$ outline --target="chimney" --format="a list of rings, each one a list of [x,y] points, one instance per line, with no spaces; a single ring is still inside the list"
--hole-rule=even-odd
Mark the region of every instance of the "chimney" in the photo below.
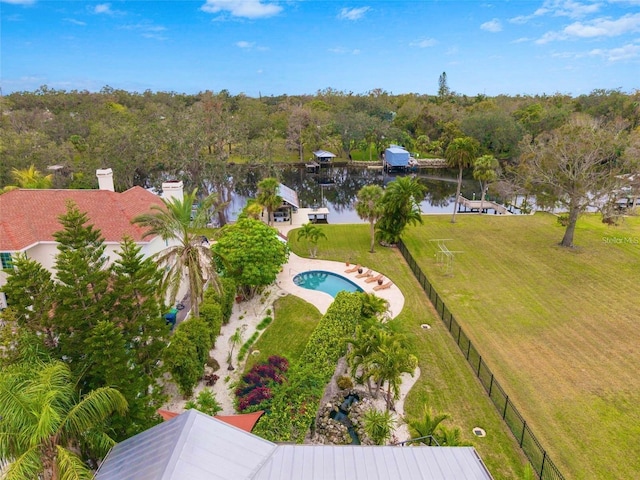
[[[111,168],[101,169],[96,170],[96,175],[98,179],[99,189],[102,190],[115,191],[114,186],[113,176],[113,172]]]
[[[162,197],[166,200],[170,201],[174,199],[178,199],[182,202],[184,198],[183,193],[183,181],[175,181],[162,182],[162,190],[163,192]]]

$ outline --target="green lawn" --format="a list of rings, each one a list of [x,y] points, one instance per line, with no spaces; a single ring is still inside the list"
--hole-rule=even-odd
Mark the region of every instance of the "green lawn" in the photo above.
[[[627,479],[640,477],[640,355],[637,326],[640,316],[640,217],[629,218],[619,227],[605,226],[596,215],[581,219],[576,230],[575,250],[558,247],[564,231],[553,215],[517,216],[457,215],[457,224],[450,224],[450,216],[428,216],[423,226],[409,228],[405,243],[442,298],[554,461],[567,478],[586,479]],[[449,249],[463,252],[455,256],[453,275],[447,275],[435,262],[436,245],[428,240],[447,237]]]
[[[265,361],[272,355],[279,355],[287,358],[291,364],[295,363],[303,351],[308,339],[320,320],[322,316],[316,307],[295,296],[290,295],[279,299],[275,302],[273,320],[253,346],[254,350],[259,350],[259,355],[249,355],[245,368],[245,372],[250,370],[256,362]]]
[[[512,436],[504,425],[494,407],[442,323],[436,316],[428,300],[397,250],[379,247],[374,254],[368,253],[369,246],[368,225],[321,225],[328,239],[319,243],[319,258],[340,261],[347,259],[383,273],[402,290],[405,296],[405,307],[399,316],[391,322],[395,329],[408,333],[411,348],[418,354],[421,376],[407,398],[405,406],[408,415],[419,415],[424,405],[432,405],[437,411],[450,413],[453,420],[447,424],[458,426],[462,429],[464,439],[473,443],[495,479],[507,479],[522,478],[525,460]],[[295,233],[288,235],[293,251],[300,255],[308,254],[305,246],[297,243]],[[475,425],[484,428],[489,434],[484,438],[477,438],[470,432]],[[429,323],[434,327],[426,331],[419,326],[423,323]]]

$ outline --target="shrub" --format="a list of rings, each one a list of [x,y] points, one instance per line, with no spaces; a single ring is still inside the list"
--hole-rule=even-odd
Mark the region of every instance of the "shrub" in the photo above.
[[[258,338],[259,334],[258,332],[255,332],[241,347],[238,353],[238,359],[239,361],[243,360],[249,349],[253,344],[256,340]]]
[[[223,323],[222,310],[220,305],[216,302],[210,300],[206,300],[201,305],[199,315],[205,321],[209,327],[211,332],[213,347],[215,344],[215,339],[220,335],[221,327]]]
[[[352,379],[348,376],[344,375],[337,378],[336,383],[339,389],[343,390],[352,389],[354,385]]]
[[[277,356],[271,356],[268,361],[254,365],[250,371],[242,377],[235,391],[237,407],[240,412],[245,412],[258,410],[268,408],[272,395],[272,387],[285,381],[285,374],[288,369],[288,362],[285,358]]]
[[[203,373],[204,367],[204,363],[199,363],[198,354],[196,347],[183,329],[177,329],[171,339],[170,343],[165,350],[163,356],[164,363],[171,375],[181,394],[186,397],[191,396],[193,389],[197,384]]]
[[[211,390],[207,389],[203,389],[198,395],[195,401],[193,400],[188,401],[185,405],[185,409],[195,409],[209,415],[214,416],[223,409],[216,399],[214,394]]]
[[[214,358],[210,356],[206,363],[207,366],[210,367],[213,371],[214,372],[218,371],[220,369],[220,365],[218,361]]]
[[[259,330],[263,330],[264,329],[272,322],[272,318],[269,316],[267,316],[258,324],[256,328]]]
[[[209,352],[212,346],[211,333],[209,327],[205,321],[197,317],[181,323],[176,330],[176,332],[180,330],[184,332],[196,348],[197,350],[199,363],[204,367],[209,357]]]
[[[315,416],[325,387],[333,375],[337,361],[345,352],[345,339],[354,336],[355,328],[361,317],[362,303],[360,296],[352,293],[340,292],[311,335],[298,363],[287,372],[288,381],[283,383],[275,389],[271,404],[270,414],[261,418],[255,429],[256,434],[270,441],[289,441],[302,442]]]

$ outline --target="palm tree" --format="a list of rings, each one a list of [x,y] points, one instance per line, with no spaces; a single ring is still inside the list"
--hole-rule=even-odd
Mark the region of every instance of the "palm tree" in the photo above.
[[[151,207],[151,212],[140,215],[134,219],[135,223],[149,228],[144,235],[159,235],[166,241],[174,241],[167,248],[157,253],[154,257],[160,266],[166,267],[164,278],[162,283],[164,291],[168,292],[170,304],[175,302],[184,274],[188,277],[190,301],[194,316],[198,316],[199,310],[199,303],[203,297],[205,281],[217,281],[212,261],[211,251],[209,245],[203,242],[200,235],[193,233],[193,229],[204,227],[210,217],[210,209],[216,199],[215,194],[209,195],[198,206],[194,215],[193,210],[196,199],[197,188],[190,194],[185,194],[183,199],[176,198],[168,199],[163,199],[164,207],[155,205]]]
[[[450,168],[458,168],[458,175],[456,195],[451,223],[455,223],[455,217],[458,205],[461,190],[463,170],[472,166],[478,147],[478,142],[471,137],[457,137],[450,143],[445,152],[445,157],[447,164]]]
[[[311,258],[315,258],[317,254],[317,244],[320,239],[325,239],[327,238],[324,232],[317,226],[313,224],[309,223],[305,223],[297,233],[297,240],[306,239],[309,243],[309,253]]]
[[[21,170],[19,169],[12,169],[12,174],[17,183],[20,188],[31,189],[50,189],[53,181],[53,174],[43,175],[40,171],[36,170],[35,166],[32,164],[29,168]]]
[[[232,360],[233,354],[234,349],[242,344],[243,340],[243,335],[245,327],[238,327],[228,340],[230,348],[227,358],[228,366],[228,370],[233,370]]]
[[[105,432],[105,422],[115,411],[123,415],[127,409],[127,402],[118,390],[108,387],[96,389],[81,397],[77,393],[70,369],[65,363],[56,361],[48,363],[15,364],[3,370],[0,380],[0,464],[8,464],[2,476],[4,480],[16,480],[40,478],[51,480],[71,478],[89,480],[94,476],[80,457],[80,448],[87,449],[90,454],[102,458],[115,443]]]
[[[382,214],[383,212],[381,202],[384,192],[380,186],[376,185],[369,185],[361,188],[357,195],[355,206],[356,211],[359,217],[363,220],[369,221],[370,225],[370,235],[371,239],[370,252],[374,254],[375,236],[375,224]]]
[[[490,183],[494,182],[498,176],[499,163],[498,162],[493,155],[483,155],[475,160],[473,172],[473,177],[480,182],[481,190],[481,207],[479,211],[480,215],[483,211],[484,207],[484,199]]]
[[[395,334],[391,332],[381,331],[376,350],[371,356],[369,362],[371,366],[370,374],[371,373],[379,389],[385,382],[387,383],[386,400],[386,407],[388,412],[390,410],[392,398],[398,398],[400,392],[401,374],[406,373],[413,374],[417,366],[417,357],[409,352],[404,346],[406,342],[403,335]]]
[[[282,205],[282,198],[279,194],[279,184],[278,179],[271,177],[261,180],[258,184],[258,194],[256,199],[258,203],[267,209],[268,217],[268,224],[271,225],[273,220],[272,215],[273,212]]]
[[[422,415],[419,419],[406,421],[406,422],[410,429],[413,438],[431,437],[435,438],[436,432],[442,422],[450,418],[449,413],[435,413],[431,406],[427,408],[426,405],[423,409]],[[422,440],[422,443],[427,443],[427,440]]]
[[[366,433],[376,445],[384,445],[391,436],[395,421],[389,411],[379,411],[373,408],[371,408],[364,413],[363,418],[364,428]]]
[[[388,184],[385,192],[381,200],[382,214],[375,226],[378,238],[383,242],[387,244],[394,244],[398,242],[402,233],[408,224],[422,223],[420,204],[424,198],[425,188],[418,180],[412,177],[401,177]]]
[[[362,292],[360,294],[362,301],[362,315],[363,319],[374,319],[377,321],[387,319],[389,315],[389,301],[372,293]]]

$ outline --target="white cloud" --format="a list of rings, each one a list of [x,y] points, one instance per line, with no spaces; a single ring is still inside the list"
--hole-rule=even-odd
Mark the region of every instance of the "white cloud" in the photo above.
[[[640,31],[640,13],[635,14],[629,14],[615,20],[604,18],[595,19],[587,23],[576,22],[568,26],[563,30],[568,36],[572,36],[584,38],[603,36],[609,36],[607,37],[618,36],[627,33]]]
[[[565,40],[574,38],[614,37],[629,33],[640,31],[640,13],[636,14],[629,14],[614,20],[604,17],[595,19],[588,22],[575,22],[569,25],[559,32],[546,32],[540,39],[536,40],[536,44],[543,44],[558,40]]]
[[[499,32],[502,30],[502,26],[499,20],[497,19],[491,19],[493,20],[483,23],[480,27],[481,29],[487,31],[492,32],[494,33]]]
[[[435,39],[431,38],[427,38],[427,39],[418,40],[410,42],[408,46],[422,48],[426,48],[434,46],[438,43]]]
[[[0,3],[5,3],[17,5],[30,5],[34,4],[37,0],[0,0]]]
[[[598,12],[603,7],[603,2],[581,2],[573,0],[545,0],[543,6],[534,13],[539,16],[549,14],[555,16],[565,16],[571,18],[578,18]]]
[[[354,55],[358,55],[362,52],[358,49],[348,49],[344,47],[335,47],[337,48],[328,49],[329,52],[341,55],[349,54]]]
[[[366,7],[354,8],[348,9],[350,8],[343,8],[338,15],[338,18],[342,20],[357,20],[363,17],[366,13],[371,8],[367,6]]]
[[[86,22],[85,22],[70,18],[66,18],[65,21],[74,25],[82,26],[86,26],[87,25]]]
[[[237,41],[235,45],[240,48],[244,49],[248,49],[252,48],[255,44],[256,43],[244,41]]]
[[[111,4],[109,3],[105,3],[103,4],[99,4],[94,7],[94,13],[99,14],[111,14],[115,13],[111,10]]]
[[[201,8],[202,11],[209,13],[227,12],[234,16],[254,19],[255,18],[269,17],[277,14],[282,11],[282,7],[273,3],[262,3],[262,0],[206,0],[206,2]]]
[[[628,44],[618,48],[608,49],[595,49],[589,52],[590,55],[595,56],[600,56],[605,58],[611,62],[622,61],[640,58],[640,45],[636,44]]]

